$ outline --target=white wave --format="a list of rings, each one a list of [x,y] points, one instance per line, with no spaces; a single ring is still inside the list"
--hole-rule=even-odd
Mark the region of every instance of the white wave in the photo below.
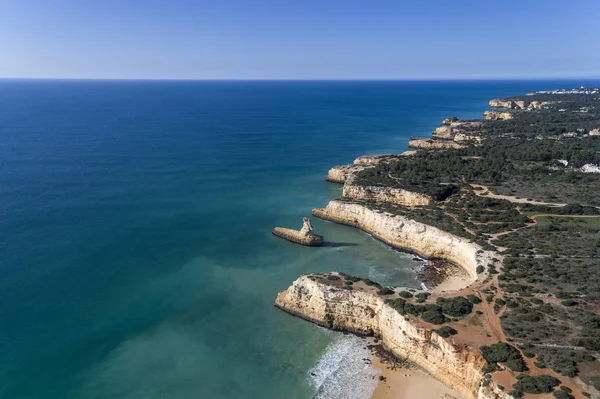
[[[366,399],[370,398],[378,382],[379,372],[371,365],[372,359],[371,353],[362,339],[353,335],[336,334],[336,338],[327,348],[317,363],[309,372],[309,380],[316,390],[315,399]]]

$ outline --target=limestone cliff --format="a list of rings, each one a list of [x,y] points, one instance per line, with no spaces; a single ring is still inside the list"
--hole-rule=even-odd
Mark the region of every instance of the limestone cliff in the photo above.
[[[455,149],[464,148],[465,146],[456,142],[448,140],[421,139],[414,139],[409,141],[408,146],[413,148],[430,149]]]
[[[367,155],[356,158],[352,164],[335,166],[329,170],[325,180],[336,183],[343,183],[352,175],[359,171],[371,166],[375,166],[379,162],[389,160],[397,156],[386,154],[380,155]]]
[[[551,103],[549,102],[545,102],[533,101],[531,102],[523,100],[510,100],[498,99],[494,99],[489,102],[489,107],[501,108],[514,109],[529,110],[540,109],[544,106]]]
[[[484,114],[485,120],[508,120],[513,119],[513,115],[509,112],[488,111],[484,112]]]
[[[453,138],[455,133],[453,130],[452,126],[448,125],[443,125],[443,126],[436,128],[434,132],[432,133],[432,137],[436,138],[445,139],[451,139]]]
[[[339,183],[343,184],[346,180],[348,176],[352,169],[352,165],[342,165],[340,166],[336,166],[330,169],[327,174],[326,179],[327,181],[335,183]]]
[[[366,200],[371,201],[392,203],[394,204],[406,206],[427,206],[434,202],[432,197],[398,188],[370,186],[357,186],[353,185],[348,180],[344,186],[342,197],[344,198]]]
[[[499,390],[497,395],[494,391],[497,387],[492,383],[484,384],[484,375],[482,370],[486,362],[478,351],[467,346],[453,343],[451,339],[444,339],[431,329],[419,327],[407,317],[401,315],[384,301],[376,292],[367,289],[347,290],[326,285],[314,280],[309,276],[301,276],[285,291],[278,294],[275,305],[285,311],[327,328],[365,335],[375,335],[381,338],[385,347],[397,356],[408,359],[444,383],[470,398],[487,399],[509,398]]]
[[[313,215],[323,219],[360,228],[362,230],[371,234],[376,238],[396,248],[408,250],[416,253],[425,258],[439,258],[448,260],[466,269],[473,281],[477,278],[477,266],[486,262],[486,254],[481,247],[465,238],[456,236],[436,228],[399,215],[393,215],[372,209],[364,205],[347,201],[333,200],[324,208],[313,209]]]
[[[453,140],[456,142],[473,142],[478,143],[482,142],[483,138],[480,136],[474,135],[470,135],[463,133],[458,133],[454,136]]]

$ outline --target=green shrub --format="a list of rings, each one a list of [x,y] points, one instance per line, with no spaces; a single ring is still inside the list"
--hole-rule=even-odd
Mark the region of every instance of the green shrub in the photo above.
[[[468,300],[473,304],[478,304],[482,302],[482,300],[477,296],[472,294],[468,294],[470,295],[467,295]]]
[[[431,295],[430,293],[425,292],[421,292],[415,295],[417,302],[422,303],[426,301]]]
[[[413,294],[407,291],[402,291],[398,294],[403,298],[404,298],[408,299],[413,297]]]
[[[566,299],[561,302],[562,305],[565,306],[569,307],[574,306],[578,304],[575,300],[571,299]]]
[[[578,373],[578,369],[576,363],[572,360],[568,358],[563,357],[559,357],[553,361],[551,367],[554,371],[568,377],[575,377]]]
[[[394,290],[389,288],[390,287],[382,287],[378,292],[379,295],[390,295],[394,293],[396,292]]]
[[[399,298],[395,299],[387,299],[386,298],[385,303],[389,305],[396,310],[399,314],[404,315],[407,313],[405,308],[406,304],[406,300]]]
[[[378,288],[381,288],[381,286],[380,284],[369,279],[363,279],[364,283],[369,286],[374,286]]]
[[[458,333],[455,329],[449,326],[445,326],[438,329],[436,331],[441,337],[445,338],[449,337]]]
[[[548,375],[530,376],[528,375],[521,375],[517,376],[518,381],[513,385],[514,389],[527,393],[537,394],[544,393],[548,393],[552,392],[553,388],[560,384],[560,380]]]
[[[514,371],[526,371],[527,367],[518,349],[511,345],[501,342],[487,346],[481,346],[480,349],[484,358],[490,363],[503,363],[509,368]]]
[[[421,317],[425,321],[432,324],[442,324],[446,322],[446,317],[439,311],[437,311],[433,309],[429,309],[422,313]]]
[[[553,396],[558,399],[572,399],[573,397],[573,396],[566,392],[562,390],[556,390],[553,392]]]
[[[473,308],[473,304],[468,300],[465,297],[459,296],[458,297],[448,298],[438,298],[438,303],[440,304],[443,313],[453,317],[462,317],[466,315],[471,313]]]
[[[545,363],[542,361],[536,361],[535,360],[534,365],[537,367],[541,369],[543,369],[547,367]]]
[[[598,389],[596,390],[600,391],[600,376],[594,376],[590,378],[590,380],[595,389]]]

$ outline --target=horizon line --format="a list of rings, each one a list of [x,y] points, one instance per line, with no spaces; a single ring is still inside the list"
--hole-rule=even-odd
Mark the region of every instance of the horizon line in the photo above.
[[[0,77],[0,80],[25,80],[48,81],[156,81],[207,82],[226,82],[230,81],[247,82],[336,82],[386,82],[401,81],[405,82],[410,81],[503,81],[536,80],[540,81],[547,80],[600,80],[600,75],[596,76],[542,76],[530,77],[526,76],[514,77],[508,76],[486,77],[410,77],[388,78],[128,78],[78,77]]]

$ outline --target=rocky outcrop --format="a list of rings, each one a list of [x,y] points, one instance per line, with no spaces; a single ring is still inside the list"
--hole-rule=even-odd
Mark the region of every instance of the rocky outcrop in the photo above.
[[[454,141],[446,140],[422,139],[414,139],[409,141],[408,146],[413,148],[430,149],[457,149],[464,148],[465,146]]]
[[[374,166],[381,161],[387,161],[397,157],[396,155],[384,154],[379,155],[367,155],[356,158],[352,164],[336,166],[330,169],[326,177],[326,181],[337,183],[343,183],[347,181],[348,177],[368,167]]]
[[[484,114],[485,120],[508,120],[513,119],[513,115],[509,112],[488,111],[484,112]]]
[[[517,105],[515,101],[510,100],[496,99],[492,99],[494,100],[490,100],[489,105],[491,107],[497,108],[518,109],[523,109]]]
[[[452,126],[448,125],[443,125],[443,126],[436,128],[432,134],[432,137],[436,138],[447,139],[451,139],[453,138],[455,133],[453,130]]]
[[[379,202],[385,202],[405,206],[426,206],[433,203],[433,198],[427,195],[421,194],[398,188],[370,186],[358,186],[352,185],[347,182],[344,186],[342,196],[344,198],[364,200]]]
[[[489,107],[500,108],[514,109],[527,110],[538,110],[544,107],[546,105],[551,103],[549,102],[530,101],[520,100],[512,100],[498,99],[494,99],[489,102]]]
[[[326,177],[326,181],[343,184],[346,180],[349,174],[353,169],[353,165],[344,165],[340,166],[335,166],[329,170]]]
[[[448,260],[464,268],[475,282],[477,278],[477,266],[486,262],[486,254],[481,247],[465,238],[456,236],[436,228],[399,215],[395,215],[369,208],[365,205],[349,201],[339,200],[334,200],[329,202],[326,208],[319,208],[313,209],[313,215],[322,219],[357,227],[393,247],[411,251],[425,258],[438,258]]]
[[[432,134],[432,139],[453,140],[457,141],[454,139],[458,134],[467,135],[475,137],[474,133],[476,128],[479,128],[483,126],[483,122],[478,120],[461,121],[454,117],[452,118],[447,118],[442,122],[442,126],[435,129]]]
[[[451,124],[459,121],[459,118],[455,116],[453,117],[446,118],[442,121],[442,125],[451,125]]]
[[[327,328],[364,335],[376,335],[392,353],[419,366],[436,378],[469,398],[488,399],[509,398],[494,393],[495,385],[491,383],[484,384],[484,375],[482,370],[486,363],[479,351],[465,345],[452,343],[452,339],[444,339],[431,329],[419,327],[407,317],[401,315],[372,290],[364,289],[347,290],[330,286],[314,280],[309,276],[301,276],[285,291],[278,294],[275,305],[285,311]]]
[[[480,143],[482,140],[482,136],[470,135],[463,133],[457,133],[454,137],[454,141],[459,143],[464,142],[475,142]]]
[[[279,227],[275,227],[272,232],[275,235],[282,238],[295,243],[307,246],[321,246],[323,243],[323,236],[318,235],[314,233],[313,227],[309,219],[305,217],[303,220],[303,226],[300,231],[291,229]]]

